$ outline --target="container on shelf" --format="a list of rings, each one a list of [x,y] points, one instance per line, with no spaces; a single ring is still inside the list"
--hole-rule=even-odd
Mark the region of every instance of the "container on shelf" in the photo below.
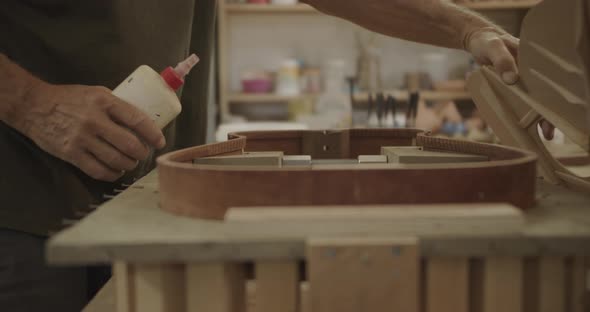
[[[277,5],[294,5],[298,3],[300,1],[296,0],[271,0],[271,3]]]
[[[316,94],[321,92],[321,73],[320,69],[316,68],[307,68],[302,71],[301,78],[301,88],[302,92],[310,94]]]
[[[250,93],[259,94],[268,93],[272,92],[273,84],[272,74],[268,72],[262,71],[247,71],[242,74],[241,80],[243,93]]]
[[[325,90],[323,94],[319,96],[316,108],[317,116],[321,118],[323,128],[343,128],[350,127],[352,122],[352,106],[349,95],[344,91],[346,81],[344,69],[345,65],[345,61],[336,59],[328,62],[325,71]]]
[[[300,94],[299,75],[299,62],[294,59],[288,59],[283,61],[280,68],[277,73],[276,90],[275,90],[277,94],[287,96],[295,96]]]

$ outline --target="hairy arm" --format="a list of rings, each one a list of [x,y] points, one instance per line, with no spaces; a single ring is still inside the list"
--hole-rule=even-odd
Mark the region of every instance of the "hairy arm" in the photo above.
[[[31,90],[40,83],[40,80],[31,75],[9,60],[5,55],[0,53],[0,74],[3,78],[0,84],[0,119],[9,125],[16,128],[16,120],[17,110],[22,103],[26,103]]]
[[[479,63],[487,65],[493,65],[507,83],[515,83],[518,71],[516,66],[515,57],[518,45],[518,40],[507,33],[499,27],[476,13],[445,0],[304,0],[304,2],[327,14],[346,19],[370,30],[394,37],[422,43],[457,49],[463,49],[471,52]]]

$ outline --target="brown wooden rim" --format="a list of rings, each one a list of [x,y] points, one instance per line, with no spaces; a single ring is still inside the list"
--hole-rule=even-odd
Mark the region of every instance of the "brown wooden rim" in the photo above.
[[[419,130],[409,129],[348,129],[333,131],[274,131],[235,133],[229,135],[229,141],[194,147],[166,154],[158,159],[161,208],[175,214],[208,219],[223,219],[226,211],[231,207],[265,206],[358,205],[497,202],[507,202],[523,209],[531,208],[535,201],[536,165],[537,155],[520,149],[496,145],[434,137]],[[193,165],[192,159],[219,155],[234,155],[249,151],[272,151],[283,150],[285,154],[310,155],[314,158],[355,158],[359,155],[379,154],[380,146],[409,145],[413,143],[430,150],[469,153],[489,156],[490,161],[478,163],[397,165],[385,164],[365,164],[361,166],[323,165],[308,167],[266,167]],[[339,157],[330,157],[316,147],[315,143],[330,145]]]

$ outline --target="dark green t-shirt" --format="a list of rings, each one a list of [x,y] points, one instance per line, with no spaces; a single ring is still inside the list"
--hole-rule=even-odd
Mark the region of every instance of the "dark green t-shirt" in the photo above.
[[[174,65],[191,51],[199,53],[202,61],[198,72],[208,71],[214,18],[215,0],[90,0],[86,1],[70,0],[3,0],[0,4],[0,51],[18,64],[43,80],[57,84],[73,84],[102,85],[112,89],[141,64],[146,64],[158,71],[170,65]],[[0,228],[8,228],[43,235],[60,228],[64,219],[76,219],[77,211],[86,210],[88,205],[100,203],[103,199],[103,193],[109,193],[116,185],[93,180],[72,166],[47,154],[26,138],[4,124],[0,123]],[[180,121],[194,133],[191,124],[196,122],[194,114],[205,109],[190,107],[207,98],[207,74],[193,74],[185,89],[189,100],[183,100],[183,108],[189,116],[182,116]],[[134,174],[138,176],[152,168],[153,160],[139,166]],[[173,137],[167,132],[168,142],[174,142]]]

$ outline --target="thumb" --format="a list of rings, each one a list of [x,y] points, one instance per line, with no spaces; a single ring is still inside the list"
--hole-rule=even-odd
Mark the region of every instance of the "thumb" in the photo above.
[[[502,78],[505,83],[510,84],[515,84],[518,80],[518,69],[513,55],[505,44],[504,41],[499,38],[492,40],[489,45],[487,54],[496,71]]]

